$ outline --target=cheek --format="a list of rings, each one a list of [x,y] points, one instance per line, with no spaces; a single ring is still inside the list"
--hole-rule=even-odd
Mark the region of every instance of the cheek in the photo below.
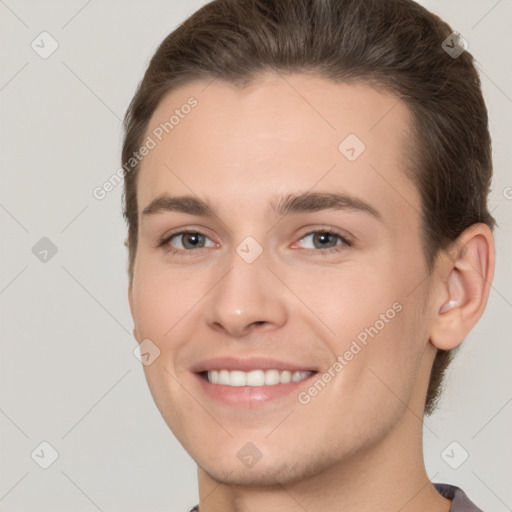
[[[140,340],[148,339],[157,346],[160,352],[158,356],[151,364],[143,366],[146,380],[155,403],[165,421],[173,431],[184,422],[184,417],[197,416],[198,412],[194,402],[184,398],[182,386],[178,383],[180,376],[177,370],[177,355],[186,341],[193,337],[194,315],[196,311],[194,307],[201,295],[201,291],[183,275],[176,271],[171,275],[153,262],[145,262],[141,259],[133,283],[133,312],[134,320]]]
[[[373,269],[370,265],[365,267],[364,272],[353,272],[350,277],[345,276],[337,283],[335,279],[331,280],[331,288],[335,290],[325,302],[326,306],[319,315],[334,332],[328,337],[332,361],[341,360],[343,377],[337,381],[349,395],[368,398],[377,402],[382,399],[397,401],[396,395],[406,398],[410,396],[425,347],[428,342],[428,331],[423,313],[424,301],[421,286],[411,293],[422,274],[420,268],[410,268],[406,276],[400,268],[400,263]],[[320,300],[316,305],[320,309]]]
[[[370,420],[376,410],[384,423],[387,416],[389,422],[403,411],[404,404],[409,404],[417,391],[418,379],[425,349],[428,343],[428,335],[417,304],[412,299],[393,303],[396,309],[388,309],[378,321],[368,319],[372,323],[360,332],[364,335],[353,338],[352,345],[345,354],[349,354],[353,351],[358,351],[344,369],[343,382],[339,381],[345,396],[352,396],[355,415]]]
[[[334,347],[338,351],[348,349],[352,341],[357,339],[362,345],[389,330],[389,326],[399,318],[402,307],[400,293],[389,286],[389,281],[382,278],[387,274],[382,268],[373,272],[367,267],[355,266],[351,268],[343,268],[343,272],[329,274],[324,276],[314,276],[315,285],[303,293],[307,298],[312,310],[318,312],[318,315],[330,329]]]
[[[183,270],[176,270],[172,274],[157,263],[141,258],[133,281],[133,310],[134,320],[140,336],[151,339],[164,349],[166,344],[172,339],[173,331],[180,328],[186,324],[189,315],[194,313],[194,306],[204,294],[198,287],[198,282],[190,279]]]

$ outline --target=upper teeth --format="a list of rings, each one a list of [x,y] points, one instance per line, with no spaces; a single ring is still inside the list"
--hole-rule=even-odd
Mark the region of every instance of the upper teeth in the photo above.
[[[247,372],[236,370],[213,370],[207,372],[208,381],[215,384],[219,384],[231,386],[257,386],[282,384],[304,380],[313,372],[309,371],[281,371],[274,368],[269,370],[254,370]]]

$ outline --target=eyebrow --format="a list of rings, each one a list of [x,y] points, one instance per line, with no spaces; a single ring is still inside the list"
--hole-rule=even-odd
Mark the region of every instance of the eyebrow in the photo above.
[[[270,203],[270,208],[276,216],[280,217],[285,215],[326,210],[347,210],[356,211],[368,214],[382,222],[382,215],[373,206],[358,198],[346,194],[323,192],[307,192],[298,194],[275,195]],[[143,209],[142,216],[146,217],[156,214],[170,212],[179,212],[209,218],[218,216],[215,209],[208,200],[203,200],[193,196],[172,196],[164,194],[155,199]]]

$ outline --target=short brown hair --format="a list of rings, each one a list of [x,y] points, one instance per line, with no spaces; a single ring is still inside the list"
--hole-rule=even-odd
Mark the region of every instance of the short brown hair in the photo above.
[[[442,44],[453,31],[444,21],[411,0],[215,0],[202,7],[165,38],[153,56],[125,116],[125,136],[122,154],[123,163],[128,162],[141,146],[150,118],[165,94],[178,87],[196,80],[220,79],[245,87],[266,71],[307,73],[337,82],[364,83],[389,92],[402,99],[413,114],[411,133],[411,178],[418,188],[422,203],[422,241],[428,272],[432,271],[438,252],[447,248],[469,225],[481,222],[493,229],[495,222],[486,205],[492,174],[491,142],[489,133],[487,112],[481,91],[480,80],[470,53],[465,51],[456,58],[445,51]],[[125,173],[124,216],[128,225],[129,277],[132,282],[138,235],[138,212],[136,187],[139,164]],[[439,350],[434,361],[427,393],[425,412],[429,415],[434,409],[444,374],[451,357],[451,352]]]

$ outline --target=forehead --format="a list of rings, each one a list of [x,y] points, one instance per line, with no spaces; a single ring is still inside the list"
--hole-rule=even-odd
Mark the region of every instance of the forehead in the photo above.
[[[409,108],[397,97],[363,84],[335,83],[329,80],[298,74],[282,75],[270,74],[261,76],[245,90],[225,81],[193,82],[171,92],[161,100],[148,125],[145,136],[153,139],[154,147],[141,163],[138,183],[139,213],[153,199],[164,192],[173,195],[193,195],[242,207],[257,204],[260,212],[271,195],[310,190],[333,190],[363,197],[380,205],[384,214],[404,215],[419,211],[419,198],[414,186],[405,174],[409,166],[407,157],[411,118]]]

